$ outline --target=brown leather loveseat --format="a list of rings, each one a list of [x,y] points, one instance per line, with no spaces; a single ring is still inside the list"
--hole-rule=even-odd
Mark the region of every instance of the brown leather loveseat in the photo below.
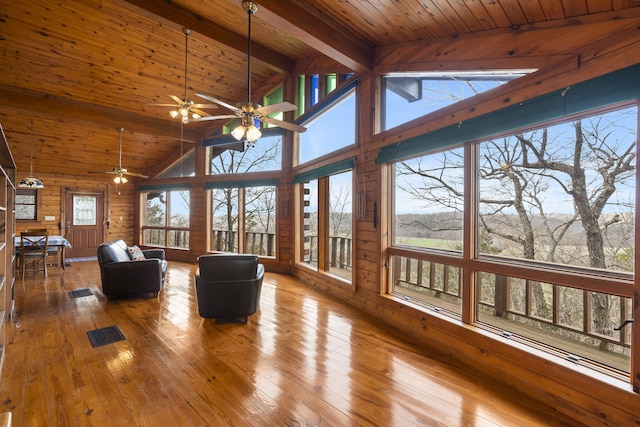
[[[150,295],[156,296],[163,286],[167,267],[164,249],[150,249],[142,250],[145,259],[132,260],[126,244],[122,239],[99,244],[97,251],[97,256],[101,274],[103,293],[108,297],[120,298],[124,297]]]

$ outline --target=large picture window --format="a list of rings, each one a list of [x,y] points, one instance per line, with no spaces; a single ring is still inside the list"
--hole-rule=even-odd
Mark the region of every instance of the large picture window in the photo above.
[[[337,91],[325,101],[326,105],[318,104],[316,112],[310,114],[302,124],[307,128],[306,132],[298,134],[298,164],[303,164],[345,147],[351,146],[356,143],[356,93],[355,86],[356,80],[349,85],[344,87],[342,91]]]
[[[187,188],[183,190],[170,190],[146,191],[142,192],[144,210],[143,239],[143,245],[158,246],[173,248],[188,249],[190,244],[190,231],[189,227],[190,211],[190,192]]]
[[[231,135],[205,140],[204,144],[207,148],[207,156],[208,160],[207,175],[218,175],[241,174],[253,172],[278,171],[282,169],[282,147],[284,131],[278,128],[272,129],[263,129],[263,135],[254,146],[249,147],[246,141],[236,141]]]
[[[269,257],[276,257],[276,209],[277,205],[276,192],[276,180],[257,180],[249,182],[210,183],[204,188],[211,189],[212,217],[212,233],[210,250],[219,252],[246,253]]]
[[[611,373],[630,372],[631,337],[630,328],[619,328],[630,316],[635,262],[636,156],[638,107],[634,104],[605,110],[598,110],[516,131],[494,138],[393,163],[394,191],[392,245],[390,249],[391,294],[456,318],[462,317],[461,273],[465,263],[464,252],[474,262],[475,323],[506,337],[563,355],[569,360]],[[464,222],[464,205],[478,220]],[[465,242],[476,242],[468,251],[464,251]],[[466,194],[464,188],[478,188],[477,192]],[[628,289],[620,291],[619,283],[628,283]],[[465,228],[465,224],[475,224],[475,228]],[[465,175],[474,182],[464,182]]]
[[[381,131],[387,130],[450,105],[497,87],[529,73],[535,70],[508,70],[482,71],[463,71],[410,73],[399,73],[382,77],[382,98]]]
[[[353,251],[352,233],[353,229],[353,172],[337,165],[335,173],[324,175],[322,170],[318,170],[319,177],[307,180],[300,178],[302,194],[302,222],[303,238],[300,249],[301,259],[298,261],[310,267],[351,282]],[[327,171],[332,170],[331,165]]]

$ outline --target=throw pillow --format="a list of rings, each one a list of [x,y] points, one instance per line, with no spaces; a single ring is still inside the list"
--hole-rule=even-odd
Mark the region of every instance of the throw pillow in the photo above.
[[[127,250],[132,261],[133,260],[142,260],[146,259],[143,252],[142,251],[138,246],[134,245],[135,246],[129,246],[128,245]]]

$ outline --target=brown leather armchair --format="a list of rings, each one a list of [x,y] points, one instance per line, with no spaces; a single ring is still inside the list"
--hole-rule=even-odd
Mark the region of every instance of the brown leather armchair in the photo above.
[[[211,254],[198,257],[199,266],[195,276],[196,291],[198,307],[200,316],[204,318],[214,318],[218,321],[228,322],[233,321],[246,323],[249,316],[255,313],[259,307],[260,296],[264,272],[264,266],[258,263],[258,256],[246,254]]]
[[[126,243],[121,239],[99,244],[97,251],[97,257],[100,268],[103,292],[107,297],[123,297],[149,295],[156,296],[163,286],[167,267],[164,249],[152,249],[142,250],[146,259],[132,260],[129,254]]]

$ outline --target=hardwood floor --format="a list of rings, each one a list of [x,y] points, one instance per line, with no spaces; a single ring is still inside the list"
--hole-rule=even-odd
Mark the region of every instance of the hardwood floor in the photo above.
[[[157,299],[109,301],[102,295],[97,261],[73,263],[63,275],[52,268],[48,278],[29,276],[16,282],[16,314],[12,322],[0,387],[1,411],[12,411],[14,426],[302,426],[514,426],[580,425],[556,412],[531,401],[469,368],[451,363],[425,347],[409,341],[402,333],[335,299],[304,286],[291,277],[267,273],[263,285],[260,311],[245,324],[221,324],[198,317],[193,281],[195,265],[170,262],[166,286]],[[117,324],[127,340],[93,348],[86,331]],[[88,287],[94,295],[72,299],[67,291]]]

